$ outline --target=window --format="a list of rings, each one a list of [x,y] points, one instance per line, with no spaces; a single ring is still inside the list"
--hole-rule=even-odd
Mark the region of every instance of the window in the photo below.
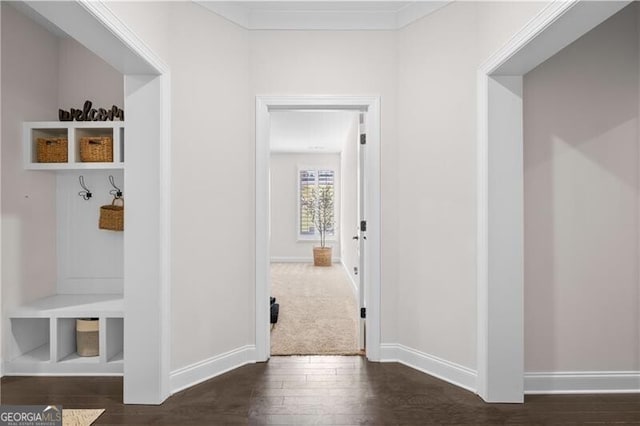
[[[335,219],[334,202],[334,170],[327,170],[299,169],[298,203],[299,205],[298,235],[303,238],[313,238],[320,235],[314,222],[313,215],[308,202],[314,195],[325,190],[329,192],[331,199],[331,205],[332,209],[331,214]],[[332,226],[327,229],[326,235],[333,236],[336,229]]]

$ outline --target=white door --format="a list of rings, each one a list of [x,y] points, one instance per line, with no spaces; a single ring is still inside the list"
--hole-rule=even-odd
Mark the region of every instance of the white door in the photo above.
[[[366,135],[364,118],[365,114],[360,112],[360,140],[358,146],[358,171],[357,180],[358,216],[357,233],[354,238],[358,244],[358,255],[359,263],[358,267],[359,287],[358,295],[359,311],[359,348],[364,351],[366,347],[365,334],[366,336],[366,310],[365,299],[366,285],[365,266],[366,234],[365,201],[365,187],[366,181],[364,173],[365,168],[366,142]]]

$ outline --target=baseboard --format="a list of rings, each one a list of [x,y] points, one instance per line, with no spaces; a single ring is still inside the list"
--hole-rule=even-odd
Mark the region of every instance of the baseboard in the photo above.
[[[471,369],[443,359],[413,349],[400,344],[380,344],[381,362],[397,362],[443,380],[447,382],[475,393],[476,391],[477,372]]]
[[[248,345],[233,350],[173,371],[170,375],[170,379],[171,393],[173,394],[207,380],[247,364],[255,362],[255,345]]]
[[[525,394],[568,394],[591,393],[640,393],[640,371],[595,371],[591,372],[588,371],[584,372],[547,372],[525,373],[524,378],[524,388]]]
[[[271,257],[270,262],[273,263],[313,263],[313,257]],[[333,257],[332,260],[333,263],[341,263],[341,257]]]
[[[354,280],[353,276],[349,271],[349,270],[342,260],[340,262],[345,270],[346,273],[349,279],[349,281],[352,287],[353,292],[356,297],[358,296],[358,285]]]

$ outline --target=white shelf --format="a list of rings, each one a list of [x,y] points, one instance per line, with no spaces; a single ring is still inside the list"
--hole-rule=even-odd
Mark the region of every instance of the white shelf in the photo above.
[[[46,343],[12,360],[11,362],[20,364],[23,363],[44,363],[50,361],[50,344]]]
[[[123,364],[124,361],[123,352],[120,352],[117,354],[112,358],[107,361],[108,363],[113,364]]]
[[[57,362],[62,363],[79,363],[86,364],[84,363],[92,364],[90,363],[97,364],[101,361],[99,356],[85,357],[81,356],[74,352]]]
[[[73,170],[111,170],[124,168],[124,121],[103,121],[81,122],[72,121],[66,122],[23,122],[23,136],[24,168],[30,170],[45,170],[50,171]],[[82,162],[80,158],[79,139],[84,136],[111,136],[113,143],[113,162]],[[62,137],[67,139],[68,143],[67,151],[68,161],[64,163],[37,163],[37,156],[36,141],[38,137]]]
[[[124,367],[123,352],[124,328],[124,309],[123,296],[119,294],[67,294],[48,297],[31,302],[15,309],[9,316],[11,323],[11,351],[12,357],[4,366],[6,375],[122,375]],[[75,323],[77,318],[99,318],[99,356],[83,357],[76,354],[76,336]]]
[[[19,307],[9,314],[11,318],[72,318],[95,317],[124,318],[124,303],[122,294],[75,294],[73,295],[57,295],[37,300],[25,305]]]

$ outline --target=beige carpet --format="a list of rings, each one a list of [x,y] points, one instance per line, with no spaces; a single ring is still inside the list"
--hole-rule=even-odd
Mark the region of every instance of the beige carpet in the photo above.
[[[63,426],[90,426],[105,410],[103,409],[63,409]]]
[[[358,326],[358,309],[353,289],[346,273],[341,265],[334,265],[330,267],[315,267],[311,264],[301,263],[272,263],[271,270],[272,296],[276,297],[280,307],[278,323],[271,330],[271,355],[311,355],[330,354],[347,355],[359,353],[357,336]]]

